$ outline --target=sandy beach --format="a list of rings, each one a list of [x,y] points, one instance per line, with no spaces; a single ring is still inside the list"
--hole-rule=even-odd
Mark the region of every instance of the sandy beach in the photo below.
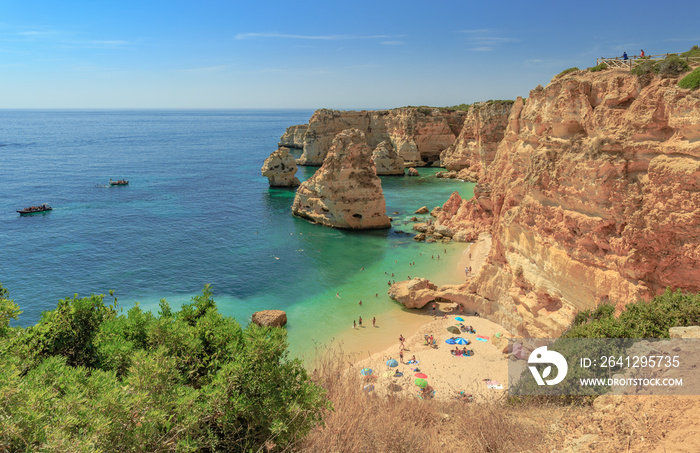
[[[507,389],[508,359],[502,352],[506,339],[497,337],[509,336],[507,330],[497,324],[470,313],[460,315],[452,303],[436,303],[436,315],[432,316],[432,303],[423,308],[404,312],[406,324],[392,325],[393,335],[392,345],[382,350],[368,348],[365,354],[358,353],[356,348],[349,348],[355,363],[353,370],[358,372],[363,368],[372,368],[374,377],[367,379],[377,393],[394,393],[418,396],[420,389],[415,385],[416,373],[425,373],[429,385],[435,390],[435,399],[452,399],[462,392],[472,394],[475,400],[501,397],[505,391],[494,387],[502,386]],[[451,279],[465,281],[465,269],[472,268],[472,275],[476,274],[486,258],[491,244],[490,237],[485,235],[475,242],[466,246],[446,271]],[[454,356],[451,352],[456,345],[446,344],[447,339],[461,337],[469,341],[469,345],[459,347],[474,351],[473,356]],[[455,334],[448,331],[448,327],[461,325],[472,326],[475,332]],[[425,344],[425,335],[432,335],[436,342],[436,348]],[[406,337],[403,350],[404,362],[400,361],[400,335]],[[398,367],[390,367],[385,363],[392,358],[400,362]],[[418,364],[407,363],[414,355]],[[404,375],[395,378],[394,371],[398,371]],[[485,342],[476,338],[484,336]]]
[[[404,344],[404,361],[396,367],[390,367],[385,363],[392,358],[399,361],[400,345],[397,333],[397,341],[395,345],[357,362],[353,370],[359,373],[362,368],[372,368],[375,378],[369,378],[377,393],[396,393],[406,395],[419,395],[420,389],[415,385],[416,373],[426,374],[428,383],[435,391],[435,399],[454,399],[461,391],[472,394],[475,400],[491,399],[501,397],[507,387],[508,361],[502,351],[505,340],[496,339],[497,334],[503,335],[506,331],[497,324],[479,317],[453,314],[451,312],[420,327],[417,333],[407,338]],[[474,356],[455,356],[450,352],[457,346],[448,344],[444,341],[454,337],[461,337],[469,341],[469,345],[458,347],[473,350]],[[455,334],[448,332],[447,327],[460,324],[472,326],[476,333]],[[436,348],[425,344],[425,334],[432,335],[436,341]],[[489,388],[489,384],[503,385],[503,390]],[[407,363],[414,355],[418,364]],[[402,373],[402,377],[393,377],[396,370]],[[487,341],[477,340],[477,336],[488,337]],[[465,322],[456,321],[456,317],[461,317]],[[441,308],[436,311],[441,314]]]

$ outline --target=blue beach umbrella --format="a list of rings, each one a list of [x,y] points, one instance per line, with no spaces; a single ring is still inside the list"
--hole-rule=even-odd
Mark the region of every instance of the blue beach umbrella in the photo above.
[[[452,338],[451,338],[444,341],[448,344],[456,344],[456,340]]]
[[[396,359],[391,359],[386,362],[386,364],[390,367],[394,367],[398,366],[398,361],[394,360]]]
[[[460,337],[455,340],[456,345],[457,344],[462,345],[468,345],[469,343],[469,341],[463,338]]]
[[[363,368],[361,371],[361,375],[364,376],[368,376],[372,375],[373,371],[372,369],[368,368]]]

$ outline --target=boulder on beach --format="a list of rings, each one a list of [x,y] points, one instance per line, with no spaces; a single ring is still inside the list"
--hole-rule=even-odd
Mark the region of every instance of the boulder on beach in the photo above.
[[[438,287],[425,278],[412,278],[414,279],[398,282],[392,285],[388,291],[389,296],[396,301],[401,303],[407,308],[421,308],[436,298],[436,291]]]

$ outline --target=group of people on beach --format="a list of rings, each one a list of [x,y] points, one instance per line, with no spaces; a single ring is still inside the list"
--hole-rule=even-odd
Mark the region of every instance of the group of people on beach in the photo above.
[[[359,318],[357,322],[354,320],[353,321],[353,327],[355,330],[358,326],[359,323],[359,327],[362,327],[363,325],[362,317],[360,315]],[[376,317],[373,317],[372,319],[372,323],[373,327],[376,327]]]

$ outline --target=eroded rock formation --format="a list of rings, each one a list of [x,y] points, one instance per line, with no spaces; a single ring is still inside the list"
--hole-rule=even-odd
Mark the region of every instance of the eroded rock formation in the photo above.
[[[369,146],[374,149],[382,140],[390,143],[395,152],[404,159],[406,166],[422,166],[439,160],[440,153],[454,142],[462,127],[466,112],[458,111],[446,111],[435,108],[404,107],[391,110],[365,111],[341,111],[325,109],[317,110],[311,118],[304,136],[303,151],[298,163],[302,165],[321,165],[336,135],[342,131],[351,128],[357,129],[364,133]]]
[[[604,301],[614,301],[619,307],[639,299],[648,299],[662,292],[667,286],[700,292],[700,92],[678,88],[674,78],[640,79],[621,69],[593,73],[581,71],[552,81],[547,87],[534,89],[525,103],[520,98],[512,107],[508,126],[495,157],[477,186],[475,199],[463,200],[454,193],[435,221],[455,231],[454,239],[473,240],[480,231],[491,231],[494,243],[487,262],[471,282],[454,290],[453,300],[489,308],[491,318],[521,335],[556,336],[566,328],[577,311],[595,307]]]
[[[377,175],[404,175],[405,169],[404,159],[394,152],[392,145],[387,141],[382,141],[377,145],[372,154],[372,159],[375,163]]]
[[[338,228],[363,229],[390,228],[390,220],[386,213],[386,207],[380,180],[376,174],[375,165],[371,158],[372,152],[363,133],[356,129],[349,129],[336,135],[332,145],[322,165],[310,179],[306,181],[298,188],[291,210],[296,215],[321,224]]]
[[[262,175],[268,178],[270,186],[294,187],[299,186],[300,182],[295,175],[297,171],[297,166],[294,157],[289,153],[289,149],[285,147],[281,147],[272,153],[265,161],[261,169]]]
[[[304,142],[304,138],[306,131],[308,128],[308,124],[289,126],[284,133],[281,138],[278,146],[291,148],[302,149]]]
[[[509,101],[488,101],[490,102],[474,103],[469,109],[460,133],[456,140],[440,154],[441,165],[449,171],[460,171],[454,176],[460,179],[476,181],[483,177],[488,166],[493,162],[499,145],[504,136],[513,102]]]

